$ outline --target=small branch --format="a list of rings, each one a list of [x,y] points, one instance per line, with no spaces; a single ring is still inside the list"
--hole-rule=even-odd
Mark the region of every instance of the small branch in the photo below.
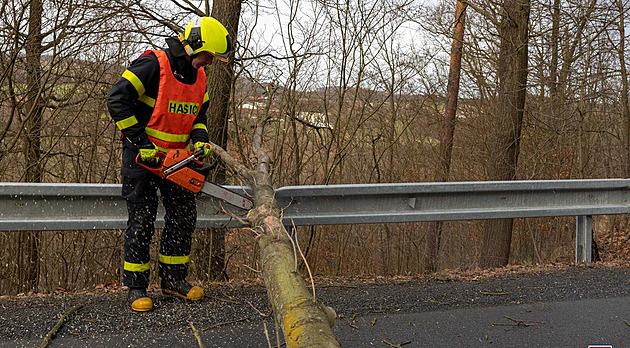
[[[254,176],[253,171],[246,167],[235,159],[220,146],[210,142],[213,150],[221,159],[226,166],[233,171],[240,175],[244,177],[247,181],[252,182]]]
[[[268,348],[271,348],[272,346],[271,344],[269,335],[267,327],[266,322],[263,322],[265,336],[268,344]]]
[[[43,348],[47,346],[50,342],[65,320],[73,313],[79,309],[83,307],[83,305],[78,305],[73,307],[69,310],[63,314],[56,324],[47,334],[39,348]]]
[[[506,323],[493,323],[492,326],[509,326],[513,328],[516,327],[529,327],[534,325],[535,324],[519,323],[512,323],[514,324]]]
[[[202,331],[205,331],[214,328],[222,326],[236,323],[250,319],[248,318],[250,317],[247,317],[239,319],[236,320],[223,322],[212,325],[202,328]]]
[[[342,288],[351,288],[355,289],[359,287],[352,285],[333,284],[332,284],[330,285],[321,285],[320,288],[333,288],[337,287]]]
[[[250,228],[246,228],[246,230],[251,230],[255,237],[258,237],[264,234],[264,229],[260,226],[256,226],[255,229]],[[258,231],[259,230],[261,231]]]
[[[315,130],[326,129],[332,131],[332,126],[326,123],[324,126],[322,126],[311,123],[296,116],[294,116],[288,113],[285,113],[285,116],[297,121],[303,125],[310,128],[317,129]]]
[[[508,316],[503,316],[507,319],[513,322],[514,323],[494,323],[491,325],[496,326],[510,326],[514,328],[515,327],[527,327],[532,326],[535,324],[543,324],[546,322],[542,321],[521,320],[520,320],[512,318]]]
[[[269,317],[272,313],[271,311],[269,314],[265,314],[256,308],[250,301],[246,301],[246,303],[247,303],[257,312],[263,317]]]
[[[293,229],[295,232],[295,243],[302,259],[303,260],[308,272],[310,281],[311,282],[313,297],[313,302],[316,302],[316,298],[315,287],[313,277],[308,263],[303,253],[300,248],[297,233],[297,229],[294,223],[293,218],[292,220]]]
[[[207,296],[210,298],[220,301],[230,303],[237,304],[241,304],[241,302],[239,302],[231,300],[220,298],[212,296]]]
[[[202,348],[204,347],[199,333],[192,321],[189,321],[189,324],[192,329],[194,335],[197,340],[199,347]]]
[[[247,221],[242,220],[241,218],[234,214],[228,211],[222,206],[221,207],[222,213],[229,216],[234,219],[238,221],[241,225],[246,226],[251,226],[251,223]]]
[[[280,347],[280,332],[279,334],[280,329],[279,328],[277,316],[276,316],[274,312],[275,333],[276,335],[277,346],[275,347]]]
[[[498,28],[501,26],[500,21],[496,18],[498,18],[496,14],[496,13],[488,11],[467,0],[463,0],[462,2],[467,5],[480,14],[486,19],[491,22]]]
[[[391,343],[384,339],[382,339],[382,342],[390,346],[391,347],[397,348],[401,348],[401,346],[393,344],[394,343]]]
[[[294,254],[294,272],[297,273],[298,273],[297,251],[297,249],[296,245],[297,241],[292,238],[291,235],[288,230],[287,231],[285,227],[284,229],[285,231],[293,248]],[[282,221],[282,215],[280,218],[280,221]]]
[[[251,267],[246,264],[243,264],[242,266],[248,269],[253,272],[259,274],[263,272],[260,270],[255,269]]]
[[[479,292],[483,295],[503,296],[501,295],[511,295],[511,292],[489,292],[481,291]]]
[[[268,53],[264,53],[266,54],[262,54],[249,57],[243,57],[238,59],[238,62],[240,62],[252,60],[260,60],[260,59],[268,57],[275,60],[292,60],[298,58],[309,58],[312,56],[322,55],[319,53],[314,53],[302,54],[293,56],[276,56],[272,54]]]
[[[515,319],[508,316],[505,316],[505,318],[514,322],[519,323],[545,323],[544,321],[540,321],[524,320]]]

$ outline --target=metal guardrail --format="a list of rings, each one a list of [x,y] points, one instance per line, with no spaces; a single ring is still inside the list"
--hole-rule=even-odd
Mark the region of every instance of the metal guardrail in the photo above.
[[[591,262],[591,215],[625,214],[630,212],[629,196],[630,179],[599,179],[592,180],[507,181],[481,182],[371,184],[281,187],[275,191],[279,206],[284,210],[284,224],[289,225],[315,225],[389,223],[432,221],[576,216],[576,262]],[[52,184],[0,183],[0,231],[120,229],[126,228],[127,211],[125,202],[120,196],[121,186],[112,184]],[[237,220],[220,212],[224,208],[238,214],[236,208],[223,207],[212,197],[200,196],[198,208],[198,228],[242,226]],[[159,210],[156,227],[163,228],[163,211]],[[228,187],[236,191],[247,192],[244,187]]]

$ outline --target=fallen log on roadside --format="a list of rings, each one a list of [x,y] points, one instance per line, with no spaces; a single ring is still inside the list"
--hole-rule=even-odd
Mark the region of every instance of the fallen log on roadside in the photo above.
[[[214,151],[228,167],[242,177],[251,187],[253,192],[254,208],[249,211],[247,218],[255,235],[260,251],[259,257],[262,267],[262,275],[275,316],[283,331],[287,347],[341,347],[331,331],[336,315],[333,309],[322,304],[307,289],[304,281],[297,268],[295,247],[282,222],[282,213],[276,202],[270,172],[271,162],[269,157],[262,147],[262,135],[266,120],[262,119],[256,129],[253,137],[252,146],[256,159],[255,169],[248,168],[237,161],[222,148],[212,143]]]

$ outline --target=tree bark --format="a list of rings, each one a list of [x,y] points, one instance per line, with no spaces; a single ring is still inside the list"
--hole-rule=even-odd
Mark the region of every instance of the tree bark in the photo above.
[[[230,60],[226,63],[216,60],[209,68],[208,74],[207,89],[209,98],[208,119],[208,132],[211,140],[226,150],[228,139],[228,118],[229,112],[228,107],[234,74],[233,70],[234,64],[234,51],[230,55]],[[242,0],[214,0],[212,8],[212,16],[224,25],[230,35],[234,47],[237,40],[238,26],[240,16]],[[212,239],[212,248],[208,267],[207,278],[211,280],[222,280],[225,276],[224,270],[225,266],[225,238],[226,228],[217,228],[210,232]],[[221,164],[211,180],[221,185],[226,183],[226,174],[225,169]]]
[[[444,115],[443,132],[441,141],[442,159],[442,165],[439,171],[437,181],[449,181],[453,142],[456,120],[456,115],[461,67],[461,62],[463,47],[465,16],[467,4],[458,0],[456,3],[455,22],[451,52],[449,75],[448,80],[445,111]],[[439,252],[442,230],[442,221],[433,222],[427,240],[427,253],[425,259],[425,270],[432,272],[436,272],[439,259]]]
[[[521,131],[525,105],[528,58],[528,24],[530,8],[530,0],[505,0],[503,6],[503,13],[499,33],[501,38],[498,75],[499,81],[497,107],[493,144],[490,150],[490,160],[488,168],[488,175],[490,180],[515,180],[520,146]],[[508,264],[512,237],[513,219],[488,220],[485,225],[480,265],[487,268],[504,266]]]
[[[618,51],[622,85],[621,98],[622,110],[625,129],[625,152],[623,157],[624,159],[624,177],[630,177],[630,111],[628,93],[629,92],[627,71],[625,61],[625,19],[624,15],[625,11],[623,2],[622,0],[618,0],[617,4],[619,12],[619,20],[618,27],[620,38]]]
[[[42,158],[41,143],[42,115],[43,111],[41,94],[43,85],[42,80],[41,56],[43,51],[42,44],[42,36],[41,32],[43,7],[42,0],[31,0],[29,9],[28,34],[25,47],[26,57],[27,99],[25,106],[24,139],[25,182],[42,182]],[[39,274],[39,232],[25,232],[25,238],[21,246],[24,253],[26,253],[24,278],[22,282],[23,286],[22,290],[37,290]]]
[[[557,89],[558,87],[558,63],[559,55],[558,51],[559,49],[558,45],[560,22],[560,8],[561,4],[560,0],[554,0],[552,11],[552,17],[551,48],[550,74],[548,83],[549,87],[553,113],[557,110],[554,106],[557,101],[558,93]]]

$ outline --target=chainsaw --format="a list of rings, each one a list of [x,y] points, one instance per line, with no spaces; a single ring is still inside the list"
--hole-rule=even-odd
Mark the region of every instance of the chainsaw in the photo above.
[[[157,165],[152,166],[142,161],[139,153],[135,160],[138,164],[159,177],[170,181],[183,188],[195,193],[203,193],[219,199],[239,208],[247,210],[253,208],[253,202],[249,199],[221,186],[206,180],[208,173],[216,165],[204,163],[198,159],[203,153],[203,149],[193,153],[187,149],[170,149],[167,153],[161,152],[157,153],[159,160]]]

